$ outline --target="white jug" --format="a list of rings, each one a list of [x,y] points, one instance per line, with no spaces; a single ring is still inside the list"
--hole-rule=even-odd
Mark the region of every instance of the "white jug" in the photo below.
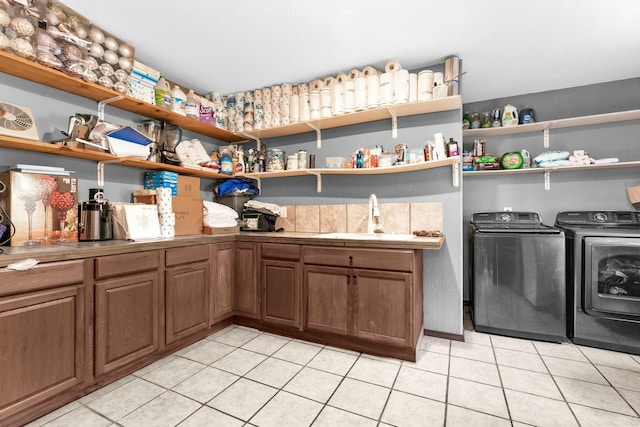
[[[502,119],[502,126],[504,127],[508,126],[517,125],[519,121],[518,118],[518,113],[517,108],[510,104],[506,104],[503,110]]]

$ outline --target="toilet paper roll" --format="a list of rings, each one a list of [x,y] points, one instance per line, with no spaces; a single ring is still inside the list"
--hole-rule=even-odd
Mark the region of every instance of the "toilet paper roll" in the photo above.
[[[309,91],[310,93],[313,91],[319,91],[323,86],[324,88],[324,81],[319,79],[315,79],[317,80],[312,81],[309,86]]]
[[[332,87],[332,115],[338,115],[343,114],[344,102],[344,88],[342,84],[335,82]]]
[[[354,80],[358,78],[361,74],[359,70],[357,69],[353,69],[348,73],[348,77],[350,80]]]
[[[271,87],[272,96],[273,98],[278,97],[279,99],[282,95],[282,87],[279,85],[275,85]]]
[[[375,74],[369,74],[366,79],[367,95],[367,102],[368,108],[374,108],[379,106],[379,77],[377,73]]]
[[[393,59],[388,62],[385,66],[385,72],[390,73],[394,72],[398,70],[403,69],[398,61],[399,60]]]
[[[257,130],[263,129],[264,121],[264,112],[263,101],[261,100],[257,100],[255,101],[254,102],[254,118],[253,127],[256,131]]]
[[[344,113],[349,113],[355,110],[355,80],[346,80],[344,83],[344,107],[343,109]]]
[[[289,102],[289,119],[291,123],[297,123],[300,119],[300,114],[299,97],[297,94],[293,95],[293,93],[290,97]]]
[[[307,83],[302,83],[298,85],[298,93],[309,93],[309,84]]]
[[[263,97],[262,93],[263,93],[262,89],[257,89],[253,91],[253,93],[254,103],[261,102],[263,101]]]
[[[440,72],[435,72],[433,73],[434,79],[434,86],[439,86],[444,84],[444,73]]]
[[[175,213],[163,213],[158,215],[160,225],[163,226],[161,225],[175,226],[176,218]]]
[[[339,73],[336,78],[336,82],[344,85],[344,82],[350,79],[348,75],[344,73]]]
[[[417,95],[418,91],[417,86],[417,79],[418,75],[415,73],[410,73],[409,76],[409,102],[413,102],[417,101]]]
[[[320,91],[320,117],[331,117],[332,113],[331,94],[331,88],[325,85]]]
[[[267,104],[271,102],[272,94],[270,86],[262,89],[263,99],[264,103]]]
[[[284,83],[280,86],[282,86],[282,95],[283,97],[287,97],[291,96],[292,92],[292,84],[290,83]]]
[[[310,95],[307,91],[299,94],[300,121],[310,121]]]
[[[379,72],[375,67],[371,66],[367,66],[362,70],[361,74],[365,77],[367,77],[370,75],[377,75],[380,73]]]
[[[272,113],[270,109],[267,113],[266,109],[263,116],[263,123],[262,127],[265,129],[270,128],[272,123]]]
[[[169,188],[156,188],[156,194],[157,206],[159,214],[163,214],[172,213],[172,190]]]
[[[393,73],[386,72],[379,75],[379,105],[381,106],[390,105],[393,101]]]
[[[434,80],[434,74],[432,70],[423,70],[418,73],[417,92],[418,101],[423,101],[427,100],[432,99],[432,95]]]
[[[292,89],[292,95],[296,95],[296,97],[299,93],[299,89],[298,86],[294,86]]]
[[[309,95],[310,115],[310,120],[315,120],[320,118],[320,92],[317,90],[312,90]]]
[[[168,239],[176,237],[175,236],[175,228],[174,226],[166,225],[160,225],[160,237],[164,239]]]
[[[335,82],[335,78],[331,76],[327,76],[329,77],[325,77],[323,81],[325,87],[329,87],[331,85]]]
[[[408,70],[400,69],[393,73],[393,103],[395,104],[408,102],[409,98],[409,74]]]

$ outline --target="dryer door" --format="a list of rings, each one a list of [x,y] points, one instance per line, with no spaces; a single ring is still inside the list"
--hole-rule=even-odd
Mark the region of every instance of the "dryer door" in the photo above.
[[[586,313],[596,316],[614,318],[622,320],[640,321],[640,237],[585,237],[584,241],[583,264],[583,308]]]

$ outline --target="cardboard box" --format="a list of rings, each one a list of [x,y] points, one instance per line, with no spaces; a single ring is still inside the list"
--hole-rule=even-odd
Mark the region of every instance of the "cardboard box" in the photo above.
[[[172,197],[173,212],[175,215],[176,220],[175,227],[175,236],[181,235],[202,234],[203,228],[203,204],[201,198],[183,197]]]
[[[179,175],[177,182],[177,196],[182,197],[201,198],[200,185],[200,178],[181,175]]]
[[[637,187],[627,187],[627,191],[629,200],[630,202],[633,206],[636,211],[640,211],[640,187],[635,186]]]
[[[4,224],[6,229],[0,241],[4,241],[10,234],[9,219],[15,225],[15,233],[10,242],[10,246],[21,246],[57,243],[61,241],[77,242],[77,222],[78,186],[76,177],[25,173],[14,171],[0,173],[0,206],[7,212],[8,218],[0,218],[0,223]]]

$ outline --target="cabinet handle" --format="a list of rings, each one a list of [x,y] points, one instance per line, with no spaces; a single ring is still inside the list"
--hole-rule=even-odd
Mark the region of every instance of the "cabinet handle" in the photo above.
[[[349,265],[353,265],[353,256],[349,256]]]

